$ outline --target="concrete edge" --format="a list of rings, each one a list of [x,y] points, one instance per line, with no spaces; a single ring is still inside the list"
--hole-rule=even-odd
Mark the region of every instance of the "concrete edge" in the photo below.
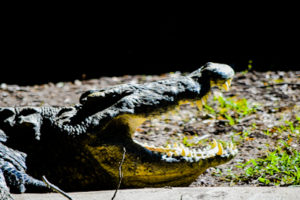
[[[116,196],[115,200],[141,200],[139,199],[148,200],[188,200],[192,199],[213,200],[219,199],[230,200],[252,199],[275,200],[281,200],[286,199],[293,200],[300,199],[300,187],[189,187],[185,188],[158,188],[136,189],[127,189],[119,190]],[[115,192],[114,190],[107,190],[105,191],[81,192],[67,193],[75,200],[110,200]],[[13,197],[17,200],[65,200],[67,199],[59,194],[53,193],[40,194],[34,193],[27,193],[23,194],[14,194]]]

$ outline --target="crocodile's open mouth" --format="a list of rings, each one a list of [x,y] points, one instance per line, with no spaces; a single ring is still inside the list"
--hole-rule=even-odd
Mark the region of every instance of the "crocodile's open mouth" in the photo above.
[[[222,89],[228,90],[235,71],[227,65],[208,63],[207,65],[197,70],[186,76],[138,85],[122,85],[107,90],[103,90],[84,94],[82,100],[82,104],[90,103],[92,108],[108,96],[111,100],[109,106],[106,105],[101,113],[102,118],[106,116],[107,122],[96,135],[94,133],[94,142],[87,147],[99,163],[101,168],[105,170],[114,180],[118,180],[120,163],[126,150],[126,157],[122,166],[124,172],[123,185],[126,187],[156,187],[168,185],[173,186],[185,186],[189,184],[208,168],[216,166],[230,161],[237,153],[236,147],[231,143],[218,142],[213,139],[206,146],[198,148],[189,148],[182,144],[174,144],[157,147],[144,144],[133,139],[135,131],[145,121],[150,118],[155,118],[173,110],[182,104],[189,102],[195,103],[200,111],[206,102],[210,94],[211,87],[216,86]]]
[[[206,146],[202,148],[195,149],[193,148],[189,148],[182,144],[174,143],[173,145],[169,145],[169,144],[165,147],[160,147],[150,146],[136,142],[145,148],[153,152],[157,152],[157,153],[161,154],[161,159],[168,162],[184,161],[193,162],[197,162],[202,159],[206,159],[212,157],[218,156],[226,158],[235,155],[237,152],[237,148],[231,143],[233,142],[228,143],[226,148],[223,147],[222,143],[218,142],[214,139],[212,139],[212,141]]]
[[[161,156],[161,160],[168,162],[177,162],[181,161],[194,162],[198,162],[199,160],[217,156],[225,159],[236,155],[238,150],[232,142],[228,143],[220,142],[216,141],[215,139],[211,139],[209,143],[205,146],[201,148],[191,148],[187,147],[182,143],[176,143],[164,145],[165,146],[155,147],[154,145],[150,145],[133,140],[137,144],[152,152]],[[230,87],[232,79],[228,79],[225,83],[219,83],[211,82],[211,86],[217,86],[221,89],[228,91]],[[191,102],[196,105],[199,110],[202,110],[203,105],[204,105],[209,97],[210,93],[204,96],[199,100]],[[189,103],[189,100],[179,101],[179,105]],[[139,122],[138,124],[142,123],[145,120],[140,118],[133,123]],[[222,143],[225,144],[226,146],[222,145]],[[139,125],[135,125],[136,128]]]

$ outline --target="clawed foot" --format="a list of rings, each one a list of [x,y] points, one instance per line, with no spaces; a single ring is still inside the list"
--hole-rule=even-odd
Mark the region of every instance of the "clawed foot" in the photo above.
[[[6,196],[9,200],[9,192],[19,193],[23,193],[27,190],[38,191],[49,191],[46,184],[42,181],[36,179],[27,174],[26,173],[25,158],[27,154],[11,149],[0,143],[0,181],[1,195]]]

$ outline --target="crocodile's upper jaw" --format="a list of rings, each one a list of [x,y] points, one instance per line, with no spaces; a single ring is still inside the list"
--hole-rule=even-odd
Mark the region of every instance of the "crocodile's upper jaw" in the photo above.
[[[228,162],[237,154],[237,150],[231,142],[224,148],[221,143],[214,140],[206,147],[202,149],[190,149],[181,144],[168,145],[164,147],[159,147],[149,146],[137,142],[132,139],[133,133],[140,124],[147,119],[145,115],[125,114],[121,114],[110,122],[101,132],[101,135],[98,135],[97,142],[91,145],[85,146],[94,156],[98,162],[101,168],[105,170],[111,176],[116,185],[119,179],[120,164],[125,152],[125,159],[122,165],[123,178],[122,187],[158,187],[167,185],[172,186],[183,186],[188,185],[193,181],[208,168]],[[228,91],[233,74],[231,68],[226,66],[225,71],[227,75],[223,73],[218,79],[210,80],[210,84],[215,85]],[[195,99],[197,105],[200,110],[207,99],[208,93],[200,98]],[[212,71],[224,66],[208,65],[207,69],[212,67]],[[177,106],[186,101],[186,100],[177,101]],[[197,73],[192,73],[190,77],[197,76]],[[203,69],[199,73],[203,73]]]

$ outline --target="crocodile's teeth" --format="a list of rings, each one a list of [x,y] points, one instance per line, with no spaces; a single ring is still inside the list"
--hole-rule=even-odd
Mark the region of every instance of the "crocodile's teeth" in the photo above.
[[[225,82],[227,82],[229,87],[231,86],[231,83],[232,79],[230,79]]]
[[[206,95],[202,97],[202,101],[203,105],[206,103],[210,95],[210,93],[207,93]]]
[[[195,106],[194,102],[191,101],[189,102],[192,107]]]
[[[187,157],[192,157],[192,153],[189,151],[187,155]]]
[[[217,145],[218,144],[216,140],[214,138],[211,145],[211,149],[214,149]]]
[[[229,88],[227,81],[224,85],[223,83],[223,89],[224,87],[225,91],[228,91],[229,89]]]
[[[217,155],[222,155],[223,153],[223,147],[221,143],[218,143],[218,150]]]
[[[223,86],[223,88],[227,91],[228,91],[231,84],[231,79],[227,80]]]
[[[178,144],[176,141],[173,145],[174,148],[177,148],[181,146],[181,144]]]
[[[184,149],[182,149],[181,154],[182,156],[186,156],[186,153]]]
[[[203,104],[201,100],[197,100],[196,103],[196,105],[200,112],[202,110]]]

